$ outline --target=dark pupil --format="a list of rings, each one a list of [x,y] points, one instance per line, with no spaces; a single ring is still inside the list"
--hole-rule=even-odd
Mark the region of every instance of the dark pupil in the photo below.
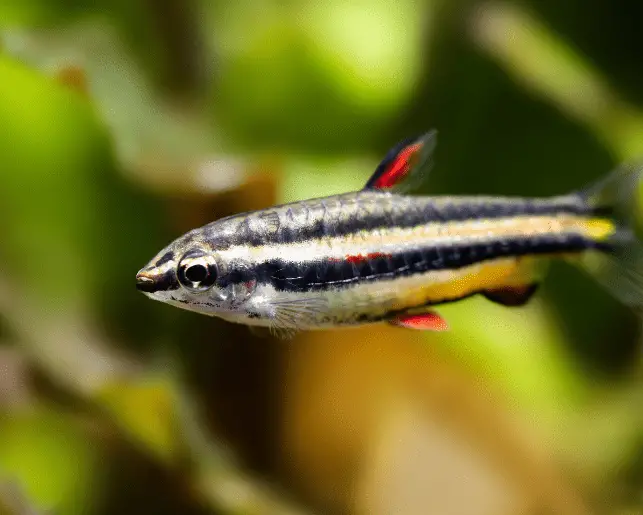
[[[208,277],[208,271],[206,267],[202,265],[192,265],[186,269],[185,274],[186,278],[190,281],[195,283],[200,282],[204,280]]]

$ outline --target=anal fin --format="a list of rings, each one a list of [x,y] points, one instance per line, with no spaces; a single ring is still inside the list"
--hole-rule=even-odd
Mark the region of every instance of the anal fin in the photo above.
[[[482,293],[488,300],[504,306],[513,307],[525,306],[535,293],[538,287],[538,283],[526,284],[528,285],[515,286],[493,289],[486,290]]]
[[[409,329],[431,331],[437,331],[439,332],[448,330],[449,328],[448,324],[445,319],[435,312],[430,311],[425,313],[413,314],[409,314],[401,315],[390,321],[391,324]]]

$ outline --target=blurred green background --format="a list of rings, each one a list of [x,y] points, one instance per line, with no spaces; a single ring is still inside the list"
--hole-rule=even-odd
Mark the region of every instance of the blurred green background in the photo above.
[[[422,334],[385,327],[303,334],[288,342],[256,337],[245,328],[152,302],[134,289],[134,274],[164,245],[187,230],[235,212],[360,188],[389,147],[404,138],[436,127],[440,131],[436,162],[424,193],[555,195],[588,185],[622,162],[643,156],[643,59],[640,52],[643,6],[632,0],[557,1],[399,0],[391,1],[225,0],[1,0],[0,17],[0,509],[10,514],[232,514],[296,513],[455,514],[643,514],[643,420],[638,319],[578,270],[556,264],[532,304],[514,311],[474,298],[440,309],[453,329],[445,334]]]

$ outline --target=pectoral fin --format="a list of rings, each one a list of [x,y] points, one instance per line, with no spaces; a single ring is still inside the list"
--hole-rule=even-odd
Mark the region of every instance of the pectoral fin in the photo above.
[[[524,306],[529,301],[536,291],[538,287],[537,283],[525,285],[508,287],[489,290],[484,291],[483,294],[487,299],[500,305],[513,307]]]
[[[392,325],[403,327],[410,329],[430,331],[445,331],[449,329],[447,322],[438,314],[432,311],[419,314],[402,315],[390,321]]]

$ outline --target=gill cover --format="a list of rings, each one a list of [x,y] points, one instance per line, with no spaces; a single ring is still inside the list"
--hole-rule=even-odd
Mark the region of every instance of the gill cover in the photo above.
[[[422,181],[429,172],[431,167],[431,158],[437,142],[437,130],[431,130],[422,136],[407,139],[399,143],[389,151],[366,184],[364,189],[373,189],[393,191],[397,193],[407,193],[418,183]]]

